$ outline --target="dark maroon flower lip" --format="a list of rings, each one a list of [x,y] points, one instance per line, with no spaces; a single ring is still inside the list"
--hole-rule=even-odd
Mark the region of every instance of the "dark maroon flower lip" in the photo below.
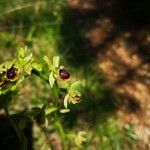
[[[61,79],[65,80],[70,78],[70,74],[67,70],[63,69],[60,69],[59,71],[59,75]]]
[[[15,80],[17,78],[18,74],[18,69],[13,66],[11,68],[7,70],[6,75],[7,79],[11,80]]]

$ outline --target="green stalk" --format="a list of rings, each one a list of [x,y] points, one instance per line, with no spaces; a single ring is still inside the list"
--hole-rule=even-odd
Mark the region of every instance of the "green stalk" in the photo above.
[[[55,121],[55,127],[57,131],[61,137],[63,141],[64,145],[63,143],[63,149],[66,150],[67,150],[67,148],[66,137],[65,132],[63,128],[62,124],[58,115],[56,111],[54,115]],[[58,94],[57,85],[53,85],[55,86],[52,88],[52,90],[54,97],[54,103],[55,107],[58,107],[58,98],[59,100]]]
[[[57,131],[60,135],[62,139],[64,144],[63,147],[64,145],[63,149],[66,150],[67,150],[66,136],[63,128],[59,118],[57,114],[57,113],[56,111],[54,115],[55,121],[55,127]],[[53,103],[56,108],[58,107],[58,100],[59,98],[58,94],[57,85],[56,83],[52,89],[53,97]],[[32,73],[37,76],[41,78],[49,84],[49,81],[47,77],[46,77],[41,73],[35,70],[33,70]],[[45,109],[47,105],[45,103],[42,108],[43,111]]]
[[[59,118],[58,117],[56,113],[55,116],[55,127],[57,131],[61,137],[63,141],[63,149],[66,150],[67,150],[67,148],[66,137],[65,132],[63,128]]]
[[[39,77],[49,84],[49,80],[48,77],[47,77],[42,73],[36,70],[32,70],[32,74],[33,74]]]

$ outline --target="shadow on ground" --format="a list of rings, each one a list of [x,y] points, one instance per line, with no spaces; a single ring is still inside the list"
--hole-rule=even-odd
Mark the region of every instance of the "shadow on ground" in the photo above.
[[[138,0],[128,1],[130,0],[110,0],[106,1],[100,0],[89,0],[85,1],[79,0],[67,0],[69,7],[65,12],[63,18],[63,23],[61,27],[62,41],[60,45],[60,53],[64,55],[67,62],[78,70],[83,70],[83,76],[90,74],[86,79],[90,84],[85,90],[86,100],[87,102],[84,110],[85,114],[89,113],[91,116],[88,118],[93,118],[93,122],[95,122],[95,117],[100,115],[100,113],[107,114],[108,112],[108,116],[116,111],[125,123],[132,122],[138,124],[143,124],[143,128],[148,127],[147,124],[149,105],[149,92],[150,78],[149,74],[150,66],[149,62],[150,58],[150,16],[150,2],[147,0],[142,1]],[[127,115],[123,115],[122,111],[129,114]],[[150,136],[148,133],[147,138]]]

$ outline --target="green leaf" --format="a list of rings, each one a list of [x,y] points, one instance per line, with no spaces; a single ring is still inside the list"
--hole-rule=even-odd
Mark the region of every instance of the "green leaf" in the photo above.
[[[48,115],[56,111],[58,109],[55,107],[50,107],[52,108],[48,108],[45,112],[46,115]]]
[[[49,83],[51,87],[53,87],[55,80],[54,75],[53,77],[53,72],[51,72],[49,76]]]
[[[68,104],[69,94],[67,94],[64,99],[64,107],[67,109]]]
[[[59,56],[54,56],[53,59],[53,65],[55,68],[59,66]]]
[[[32,63],[32,67],[36,70],[38,71],[42,71],[42,65],[37,63]]]

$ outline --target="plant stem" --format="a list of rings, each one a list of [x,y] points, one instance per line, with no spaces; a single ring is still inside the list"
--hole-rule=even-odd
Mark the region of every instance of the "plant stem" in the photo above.
[[[67,150],[66,137],[66,136],[61,123],[60,120],[59,116],[57,115],[57,111],[54,115],[55,121],[55,127],[60,135],[62,139],[64,144],[63,147],[64,145],[63,149],[66,150]],[[58,95],[58,90],[57,90],[58,88],[56,83],[52,89],[53,97],[53,103],[57,109],[58,106],[58,100],[59,96]],[[41,73],[35,70],[33,70],[32,73],[37,76],[41,78],[49,84],[49,81],[47,77],[46,77]],[[47,105],[48,104],[44,104],[42,108],[43,111],[46,107]]]
[[[55,127],[57,131],[60,135],[63,141],[63,149],[66,150],[67,150],[66,137],[65,132],[63,128],[62,124],[58,115],[56,111],[54,115],[55,121]],[[54,85],[53,89],[52,87],[52,91],[54,96],[54,103],[55,107],[58,107],[58,102],[59,96],[58,95],[59,91],[56,89],[58,88],[57,85]]]
[[[56,121],[55,122],[55,126],[62,139],[64,144],[63,145],[63,149],[66,150],[67,150],[66,137],[65,133],[59,118],[58,117],[56,113],[55,117]]]
[[[33,74],[39,77],[49,84],[49,80],[48,77],[47,77],[43,74],[41,72],[37,72],[39,71],[33,69],[32,71],[32,75]]]

